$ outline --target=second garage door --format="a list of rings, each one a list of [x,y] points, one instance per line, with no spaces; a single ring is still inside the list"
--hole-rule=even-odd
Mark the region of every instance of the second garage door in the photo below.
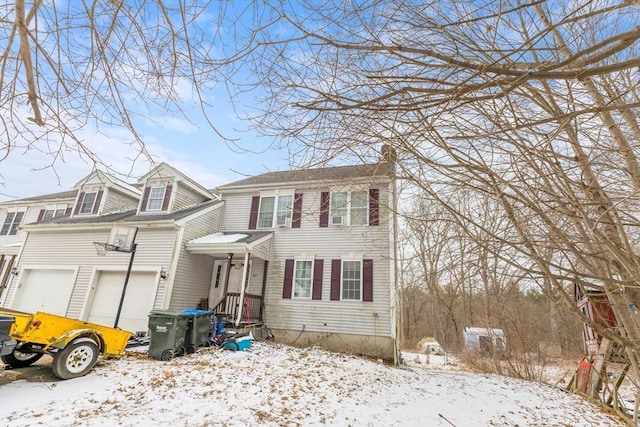
[[[147,330],[148,320],[148,314],[153,308],[157,287],[155,282],[156,272],[132,272],[127,287],[125,297],[118,324],[119,328],[133,332]],[[113,326],[123,289],[125,277],[125,272],[101,271],[98,274],[97,284],[89,312],[88,322],[109,326]]]

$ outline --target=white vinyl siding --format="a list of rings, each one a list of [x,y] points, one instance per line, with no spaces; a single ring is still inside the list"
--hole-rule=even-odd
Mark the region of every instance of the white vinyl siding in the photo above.
[[[213,195],[209,197],[205,196],[200,193],[195,191],[182,182],[174,182],[172,191],[174,192],[172,205],[171,208],[172,211],[176,211],[193,205],[208,200],[213,199]]]
[[[295,193],[303,194],[301,225],[299,229],[274,229],[274,238],[269,242],[271,249],[265,298],[265,317],[270,328],[301,331],[303,324],[308,332],[358,334],[370,336],[392,337],[395,333],[391,324],[392,312],[390,260],[391,245],[388,212],[386,206],[389,195],[388,184],[370,183],[371,188],[380,188],[379,227],[319,227],[319,220],[322,191],[327,191],[326,187],[295,188]],[[331,260],[350,253],[359,254],[364,259],[373,259],[373,302],[347,301],[330,301]],[[282,298],[285,259],[294,259],[305,253],[313,253],[316,259],[323,259],[322,300]],[[252,197],[256,193],[248,192],[223,194],[225,212],[222,231],[232,231],[247,230]],[[251,282],[259,281],[254,267]]]
[[[221,205],[215,209],[188,222],[185,227],[181,242],[179,242],[179,260],[175,268],[175,276],[169,309],[195,308],[202,298],[208,298],[210,290],[214,260],[210,255],[192,255],[186,251],[184,244],[196,238],[219,231],[219,227],[223,210]]]
[[[109,235],[110,229],[106,228],[101,231],[67,231],[63,233],[43,232],[30,232],[29,237],[26,241],[18,267],[33,265],[42,265],[68,267],[71,259],[78,271],[69,304],[67,315],[73,318],[79,318],[84,311],[95,270],[107,267],[120,269],[120,271],[126,271],[131,254],[126,253],[112,252],[103,257],[97,255],[93,242],[106,242]],[[140,229],[136,237],[137,249],[131,271],[158,271],[171,265],[174,242],[177,231],[171,227],[166,229]],[[13,280],[5,297],[6,301],[10,301],[14,292],[17,280]],[[161,302],[165,291],[166,281],[160,281],[158,289],[158,298]],[[156,300],[155,308],[162,308]]]
[[[139,198],[135,198],[118,191],[113,188],[108,188],[103,195],[103,202],[102,213],[105,214],[116,212],[120,212],[128,210],[136,209],[139,203]]]

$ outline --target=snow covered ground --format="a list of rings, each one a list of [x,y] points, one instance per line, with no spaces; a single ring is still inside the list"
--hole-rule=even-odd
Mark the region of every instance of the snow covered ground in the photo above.
[[[544,384],[517,380],[494,375],[469,373],[454,364],[444,364],[444,357],[431,355],[428,365],[423,356],[405,354],[406,366],[399,368],[366,359],[327,352],[316,348],[302,349],[255,341],[250,351],[242,352],[202,348],[198,353],[164,362],[149,359],[142,353],[132,353],[120,360],[104,360],[87,376],[67,381],[41,382],[18,380],[0,387],[0,425],[15,426],[257,426],[309,426],[313,425],[360,426],[618,426],[623,422],[580,398]]]

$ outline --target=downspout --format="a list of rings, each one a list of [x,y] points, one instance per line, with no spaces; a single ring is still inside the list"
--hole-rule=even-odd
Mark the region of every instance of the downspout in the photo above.
[[[394,167],[394,171],[391,184],[390,184],[392,196],[392,207],[389,211],[393,216],[393,221],[390,221],[392,229],[391,235],[393,252],[392,257],[392,277],[393,286],[392,295],[393,309],[392,320],[394,331],[394,346],[394,365],[398,365],[401,363],[400,352],[400,324],[402,317],[400,310],[402,310],[402,305],[398,300],[399,296],[398,257],[398,207],[397,184],[397,178]]]
[[[244,307],[244,297],[246,289],[246,282],[249,266],[249,260],[250,254],[245,244],[244,250],[245,254],[244,265],[242,278],[240,291],[239,304],[239,308],[236,319],[235,324],[236,328],[239,325],[242,318],[242,314]]]

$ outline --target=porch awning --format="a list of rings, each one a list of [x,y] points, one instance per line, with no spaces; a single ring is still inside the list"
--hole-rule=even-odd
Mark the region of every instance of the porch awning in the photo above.
[[[270,251],[270,241],[273,236],[273,232],[267,231],[246,231],[232,232],[228,231],[206,235],[190,241],[185,246],[186,250],[192,254],[200,254],[209,255],[218,258],[226,258],[229,253],[239,254],[242,253],[250,253],[254,256],[264,259],[269,259]]]
[[[18,255],[22,246],[22,242],[14,242],[16,243],[12,243],[4,245],[0,245],[0,255],[4,255],[11,256]]]

